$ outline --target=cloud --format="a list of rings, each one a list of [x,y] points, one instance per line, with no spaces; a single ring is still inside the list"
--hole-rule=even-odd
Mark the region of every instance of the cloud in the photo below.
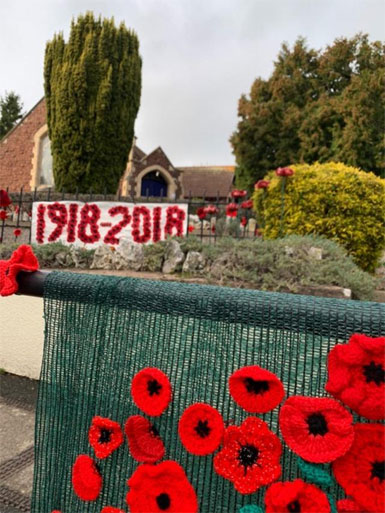
[[[2,71],[0,95],[6,90],[13,90],[20,94],[27,109],[31,108],[43,94],[43,64],[45,44],[55,33],[62,30],[67,38],[71,18],[88,10],[106,17],[114,16],[116,23],[123,21],[138,33],[143,61],[143,86],[141,106],[136,125],[139,146],[148,152],[160,144],[175,165],[204,164],[232,164],[234,160],[228,140],[237,123],[237,103],[241,94],[249,91],[253,81],[257,76],[268,77],[283,40],[292,44],[299,35],[306,36],[309,44],[317,49],[331,43],[338,36],[351,36],[360,31],[367,32],[372,39],[382,39],[383,25],[381,13],[385,14],[385,4],[379,0],[2,0],[0,4],[0,59]]]

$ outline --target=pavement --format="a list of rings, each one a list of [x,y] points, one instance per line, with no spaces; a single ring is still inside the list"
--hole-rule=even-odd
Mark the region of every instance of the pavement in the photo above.
[[[30,499],[32,490],[33,472],[33,455],[35,408],[37,396],[38,382],[30,379],[2,372],[0,376],[0,499],[0,513],[19,513],[30,512]]]

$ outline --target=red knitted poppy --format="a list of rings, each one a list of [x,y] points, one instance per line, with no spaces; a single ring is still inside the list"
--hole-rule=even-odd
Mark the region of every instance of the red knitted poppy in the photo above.
[[[280,459],[281,451],[281,444],[279,438],[270,431],[266,423],[257,417],[249,417],[239,426],[231,426],[225,430],[223,448],[214,458],[214,469],[218,474],[232,482],[236,490],[242,494],[254,493],[257,489],[278,479],[281,473]]]
[[[348,344],[338,344],[330,351],[328,359],[328,367],[329,379],[325,387],[327,391],[360,415],[372,420],[380,420],[385,418],[385,337],[372,338],[365,335],[354,334],[350,339]]]
[[[101,511],[101,513],[126,513],[122,510],[114,507],[109,506],[105,506]]]
[[[4,210],[0,210],[0,220],[4,220],[8,218],[8,213]]]
[[[244,367],[234,372],[229,379],[229,385],[230,393],[236,403],[250,413],[264,413],[273,409],[282,401],[285,392],[281,382],[275,374],[258,366],[257,365]]]
[[[95,416],[93,419],[88,435],[90,444],[94,450],[97,458],[102,459],[107,457],[123,443],[123,435],[119,423],[103,417]]]
[[[178,432],[182,443],[187,451],[196,455],[207,455],[215,451],[219,446],[223,437],[224,425],[222,417],[218,411],[210,405],[203,403],[196,403],[187,408],[183,413],[179,421]]]
[[[280,482],[272,484],[267,490],[265,496],[266,513],[300,512],[313,513],[328,513],[331,511],[329,502],[326,494],[314,485],[306,483],[299,478],[292,482]]]
[[[285,167],[281,168],[280,166],[276,171],[276,175],[282,177],[286,177],[291,176],[295,173],[294,172],[291,168]]]
[[[236,189],[231,192],[231,196],[234,198],[241,198],[246,196],[247,195],[247,191],[245,190],[238,190]]]
[[[166,511],[169,513],[194,513],[198,511],[198,503],[195,491],[189,482],[183,469],[179,464],[174,461],[166,461],[156,465],[143,464],[138,467],[127,483],[130,489],[126,496],[126,500],[131,513],[162,513]]]
[[[354,424],[354,430],[355,436],[351,449],[343,456],[334,462],[332,468],[337,481],[343,488],[348,496],[351,496],[361,507],[364,511],[377,513],[385,511],[385,483],[384,479],[385,467],[385,426],[380,424]]]
[[[4,189],[0,189],[0,207],[4,207],[5,208],[9,206],[12,202],[9,196],[7,191]]]
[[[234,218],[237,217],[238,207],[238,205],[234,203],[229,203],[226,208],[226,216]]]
[[[102,487],[102,478],[96,465],[92,458],[86,455],[78,455],[72,469],[72,483],[75,494],[81,499],[87,501],[92,501],[97,499]]]
[[[138,372],[132,380],[131,389],[132,396],[135,403],[145,414],[152,416],[157,416],[161,415],[168,405],[171,399],[171,385],[167,376],[163,372],[156,368],[145,368]]]
[[[363,513],[362,509],[354,500],[350,499],[342,499],[337,501],[336,505],[338,513]]]
[[[18,289],[17,274],[21,271],[28,271],[32,272],[37,270],[39,267],[39,263],[30,246],[26,245],[21,245],[13,252],[9,260],[0,260],[0,296],[8,296],[15,293]]]
[[[253,202],[250,198],[250,200],[247,200],[241,203],[241,207],[244,209],[251,209],[253,206]]]
[[[267,189],[269,187],[270,183],[270,181],[266,180],[260,180],[255,183],[255,189]]]
[[[153,463],[163,458],[165,451],[164,445],[157,431],[148,419],[139,415],[135,415],[128,418],[125,425],[125,432],[128,439],[130,453],[134,459],[140,462]]]
[[[324,463],[332,461],[346,453],[352,444],[354,437],[352,422],[352,415],[335,400],[328,398],[318,398],[299,396],[294,396],[287,399],[281,410],[279,416],[280,427],[284,440],[290,448],[304,460],[315,463]]]

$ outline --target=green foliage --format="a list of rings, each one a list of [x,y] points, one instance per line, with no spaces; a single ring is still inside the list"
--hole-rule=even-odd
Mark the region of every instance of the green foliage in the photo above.
[[[385,176],[385,148],[383,134],[385,119],[385,45],[377,41],[370,44],[366,35],[359,34],[351,39],[338,39],[322,53],[308,48],[304,39],[298,39],[292,50],[284,43],[269,80],[257,78],[251,88],[249,97],[241,96],[238,108],[239,121],[237,130],[230,139],[237,162],[236,181],[238,187],[252,189],[254,183],[265,175],[268,170],[284,166],[291,162],[326,162],[334,160]]]
[[[23,116],[22,109],[23,111],[23,104],[21,103],[20,96],[12,92],[6,92],[4,97],[0,97],[0,139],[4,137],[16,124]]]
[[[134,32],[126,29],[123,23],[116,29],[113,19],[96,19],[90,12],[72,22],[69,40],[65,42],[62,34],[55,35],[52,41],[47,43],[45,55],[44,76],[44,83],[47,108],[47,119],[53,159],[53,169],[56,190],[70,192],[78,188],[80,193],[92,189],[96,193],[116,193],[119,181],[125,169],[134,133],[134,124],[140,103],[141,83],[141,62],[138,38]]]
[[[332,162],[325,164],[317,163],[311,166],[304,164],[291,166],[296,173],[286,181],[284,212],[283,233],[300,235],[317,234],[340,243],[362,269],[373,272],[385,246],[385,180],[351,167]],[[266,238],[278,238],[281,230],[281,179],[272,172],[266,176],[271,182],[266,194],[261,190],[255,191],[254,196],[256,209],[263,220],[263,233]]]
[[[328,286],[333,285],[351,289],[355,298],[368,300],[372,298],[376,283],[375,279],[355,265],[344,249],[332,241],[317,237],[309,236],[305,237],[292,235],[281,239],[271,240],[266,239],[246,240],[220,239],[215,246],[205,245],[202,252],[209,259],[207,274],[208,278],[218,283],[236,286],[256,288],[261,290],[298,292],[303,288],[322,285]],[[318,260],[312,256],[310,251],[312,247],[320,248],[323,254],[322,259]]]
[[[141,270],[144,271],[157,272],[161,272],[164,258],[166,243],[162,241],[156,244],[143,245],[144,257],[144,262]]]

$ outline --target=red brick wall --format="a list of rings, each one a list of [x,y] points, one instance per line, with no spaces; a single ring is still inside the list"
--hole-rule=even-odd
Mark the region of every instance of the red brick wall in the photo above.
[[[46,123],[46,106],[43,98],[30,112],[20,124],[4,139],[0,143],[0,188],[4,188],[9,187],[9,191],[17,191],[23,186],[25,191],[29,191],[31,178],[34,141],[34,136],[39,129]]]

